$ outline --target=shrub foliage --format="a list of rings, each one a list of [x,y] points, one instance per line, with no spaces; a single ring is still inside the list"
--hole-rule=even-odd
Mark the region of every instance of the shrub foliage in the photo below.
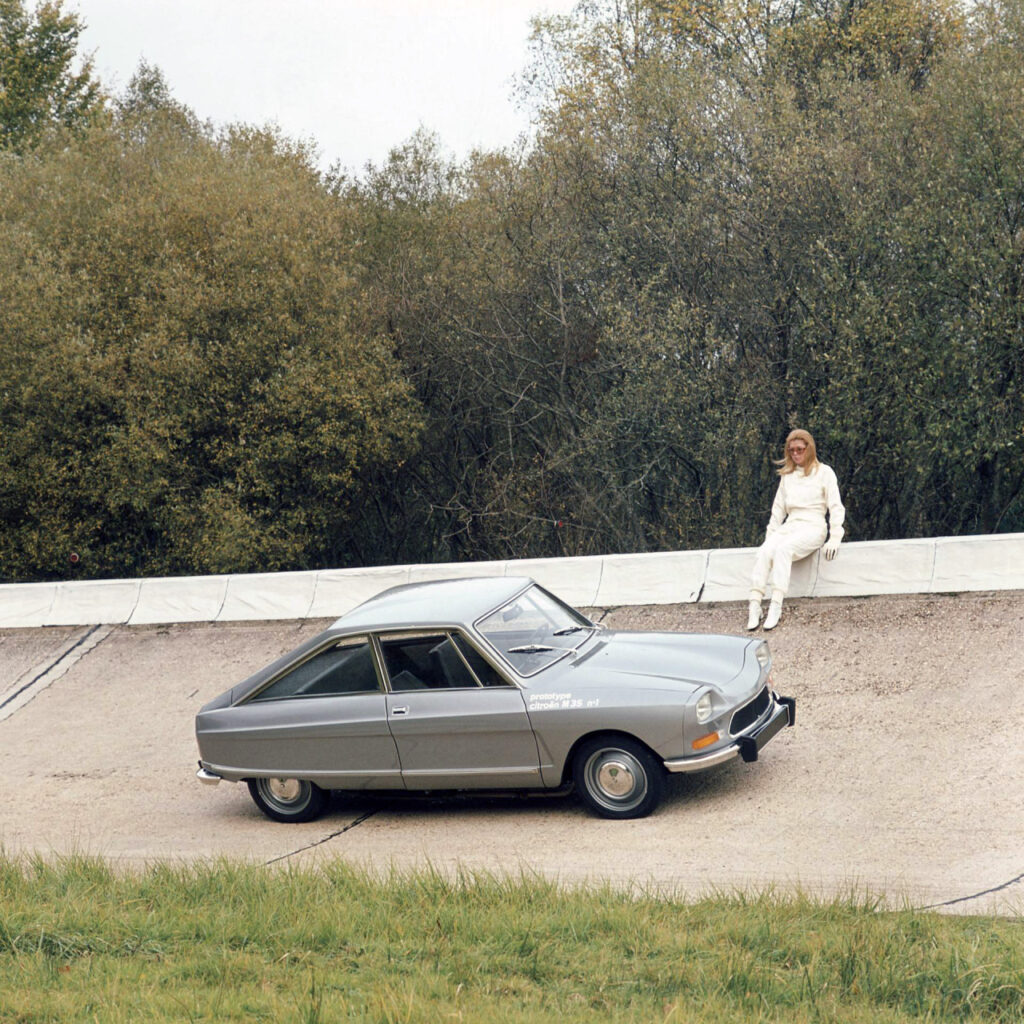
[[[960,5],[944,0],[792,0],[752,6],[733,0],[585,0],[572,15],[534,22],[534,58],[520,80],[536,129],[524,147],[450,162],[434,137],[420,133],[360,177],[321,173],[309,148],[248,125],[216,130],[176,103],[158,71],[142,66],[125,95],[66,130],[60,125],[0,159],[0,578],[238,571],[409,561],[558,555],[750,544],[760,539],[774,485],[770,462],[789,427],[807,426],[842,483],[852,540],[1024,530],[1024,7],[1020,0]]]

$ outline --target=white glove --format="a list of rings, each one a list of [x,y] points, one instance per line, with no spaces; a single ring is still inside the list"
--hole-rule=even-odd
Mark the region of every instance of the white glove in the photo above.
[[[822,549],[826,560],[829,561],[833,560],[837,555],[839,550],[840,542],[830,538],[825,544]]]

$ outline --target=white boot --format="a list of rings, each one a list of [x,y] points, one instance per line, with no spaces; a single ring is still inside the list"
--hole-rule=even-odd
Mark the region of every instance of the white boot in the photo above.
[[[763,626],[764,630],[770,630],[776,627],[780,620],[782,612],[782,598],[773,597],[770,602]]]
[[[757,628],[760,622],[761,616],[761,601],[753,598],[749,602],[749,610],[748,619],[746,627],[747,630],[753,630]]]

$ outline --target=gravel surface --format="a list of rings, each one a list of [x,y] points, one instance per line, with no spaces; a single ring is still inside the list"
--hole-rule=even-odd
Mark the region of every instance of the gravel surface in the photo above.
[[[1024,592],[1007,592],[789,601],[781,626],[768,636],[775,660],[776,689],[798,700],[797,726],[775,739],[756,764],[732,763],[699,775],[672,777],[666,802],[650,819],[613,823],[590,817],[574,798],[370,798],[336,800],[327,816],[308,825],[275,825],[254,809],[244,785],[201,786],[195,779],[194,715],[200,704],[325,626],[324,621],[0,630],[0,846],[9,853],[90,853],[128,863],[227,856],[287,865],[340,857],[376,871],[421,867],[540,874],[569,882],[610,881],[696,897],[715,891],[802,890],[814,895],[853,894],[876,897],[891,906],[932,906],[953,912],[1021,915],[1024,903]],[[743,633],[745,603],[590,609],[607,626],[628,629]]]

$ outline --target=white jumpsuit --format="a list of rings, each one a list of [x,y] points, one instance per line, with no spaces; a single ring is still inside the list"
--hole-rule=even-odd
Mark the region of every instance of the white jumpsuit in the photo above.
[[[789,588],[792,561],[805,557],[821,547],[830,531],[832,540],[838,542],[842,540],[845,510],[841,501],[836,475],[828,465],[819,462],[808,474],[799,468],[782,476],[773,504],[765,539],[757,552],[752,575],[751,596],[760,600],[769,582],[774,596],[783,597]],[[825,515],[827,510],[829,517],[827,526]]]

